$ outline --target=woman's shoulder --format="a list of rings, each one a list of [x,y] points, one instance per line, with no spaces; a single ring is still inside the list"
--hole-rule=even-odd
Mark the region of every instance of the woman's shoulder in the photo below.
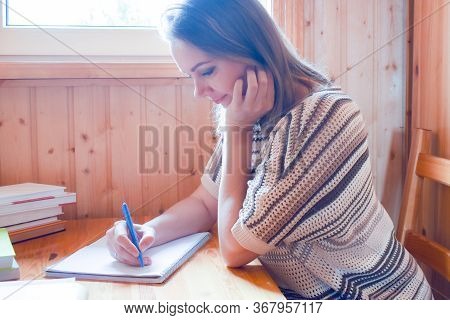
[[[330,87],[321,87],[314,90],[308,95],[301,99],[291,110],[297,112],[302,109],[307,108],[311,109],[316,108],[319,106],[333,106],[337,101],[344,100],[351,101],[351,99],[340,87],[336,86]]]
[[[340,87],[335,86],[333,87],[327,87],[319,88],[313,91],[299,101],[282,117],[278,121],[273,128],[272,132],[275,133],[284,127],[291,127],[293,123],[300,124],[296,128],[302,129],[306,124],[321,118],[326,118],[326,114],[332,111],[337,105],[348,104],[353,102],[351,98],[346,93],[342,91]]]
[[[290,152],[292,158],[309,142],[318,139],[323,142],[333,138],[339,132],[344,132],[343,128],[350,122],[359,127],[364,127],[359,109],[350,97],[337,87],[325,88],[315,91],[303,99],[278,121],[269,135],[269,143],[266,147],[275,150],[284,150],[286,157]]]

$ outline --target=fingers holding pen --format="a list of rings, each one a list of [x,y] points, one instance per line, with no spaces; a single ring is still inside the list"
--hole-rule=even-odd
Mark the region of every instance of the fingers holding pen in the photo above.
[[[116,234],[118,233],[117,229],[118,223],[117,223],[106,232],[107,246],[108,250],[112,257],[121,262],[134,265],[134,263],[137,259],[131,254],[118,244],[118,240],[117,239],[121,237]]]
[[[112,239],[109,246],[110,253],[119,261],[131,265],[138,266],[139,264],[138,258],[139,254],[138,249],[134,245],[129,238],[128,231],[125,221],[117,221],[114,227],[110,229],[107,233]],[[147,256],[143,256],[143,260],[145,265],[151,264],[151,259]],[[140,227],[139,225],[136,225],[136,229]]]
[[[136,231],[138,234],[140,239],[139,243],[139,247],[142,252],[146,251],[148,249],[154,244],[155,240],[155,233],[156,233],[154,228],[146,226],[147,225],[137,225],[136,227]]]
[[[133,244],[129,238],[128,231],[125,221],[121,221],[116,223],[115,232],[115,239],[116,239],[115,243],[116,259],[124,263],[137,266],[139,264],[138,260],[139,252],[137,248]]]

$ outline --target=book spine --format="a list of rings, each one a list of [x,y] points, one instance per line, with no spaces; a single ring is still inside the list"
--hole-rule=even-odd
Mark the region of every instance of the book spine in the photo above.
[[[22,200],[18,201],[14,201],[11,203],[12,205],[26,203],[37,201],[53,199],[56,198],[53,196],[48,196],[44,197],[36,198]]]
[[[76,193],[70,193],[60,197],[55,197],[48,199],[37,201],[33,201],[29,202],[10,205],[0,205],[0,215],[16,213],[17,212],[40,209],[57,205],[63,205],[77,202],[76,201]]]
[[[65,221],[59,220],[57,221],[48,223],[48,224],[28,228],[15,231],[12,231],[9,235],[12,243],[16,243],[22,241],[50,234],[65,230]]]

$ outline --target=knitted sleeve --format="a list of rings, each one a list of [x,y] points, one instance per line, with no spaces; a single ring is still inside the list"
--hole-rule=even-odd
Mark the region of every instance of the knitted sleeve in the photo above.
[[[248,182],[248,190],[238,219],[232,229],[233,235],[242,246],[249,250],[262,255],[278,246],[282,241],[290,242],[319,234],[321,229],[326,227],[328,217],[324,216],[322,207],[333,202],[340,192],[341,187],[351,183],[361,161],[365,162],[368,158],[365,128],[359,110],[347,96],[334,92],[322,92],[306,99],[278,122],[271,134],[263,153],[263,160],[256,170],[255,177]]]

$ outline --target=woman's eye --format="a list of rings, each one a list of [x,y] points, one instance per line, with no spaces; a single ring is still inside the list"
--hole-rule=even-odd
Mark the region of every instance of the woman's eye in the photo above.
[[[208,76],[212,74],[214,72],[215,68],[216,67],[212,67],[207,69],[200,74],[203,76]]]

